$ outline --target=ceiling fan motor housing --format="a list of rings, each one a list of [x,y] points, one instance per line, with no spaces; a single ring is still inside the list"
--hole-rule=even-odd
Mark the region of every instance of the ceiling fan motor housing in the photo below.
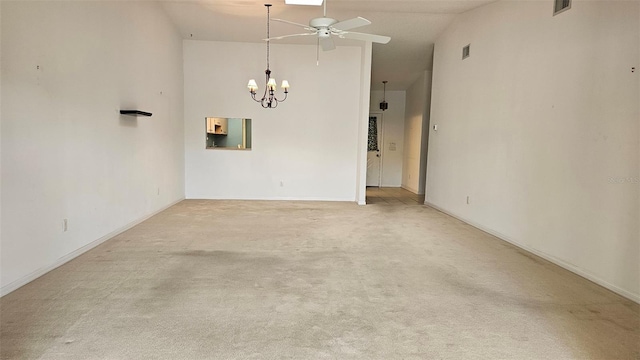
[[[332,25],[338,22],[338,20],[330,18],[322,17],[324,18],[318,18],[312,19],[309,23],[310,27],[312,27],[318,29],[326,29],[330,27]]]

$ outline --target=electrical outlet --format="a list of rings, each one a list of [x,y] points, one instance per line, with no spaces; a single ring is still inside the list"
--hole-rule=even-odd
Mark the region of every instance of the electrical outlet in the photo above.
[[[470,204],[470,196],[467,196],[466,199],[466,203],[469,204]]]
[[[280,181],[280,187],[283,187],[284,185],[283,181]]]
[[[68,219],[63,219],[63,232],[66,232],[68,229]]]
[[[160,195],[160,189],[158,186],[157,191],[157,195]]]

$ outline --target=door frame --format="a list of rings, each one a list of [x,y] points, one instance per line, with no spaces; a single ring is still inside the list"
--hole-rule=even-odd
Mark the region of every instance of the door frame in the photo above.
[[[378,117],[378,125],[379,129],[378,138],[379,152],[380,154],[379,159],[378,183],[378,187],[382,187],[383,162],[384,156],[384,117],[382,112],[370,112],[367,119],[373,115]],[[367,122],[367,130],[368,128],[368,120]],[[367,139],[368,137],[368,130],[367,132]],[[369,144],[365,144],[366,147]]]

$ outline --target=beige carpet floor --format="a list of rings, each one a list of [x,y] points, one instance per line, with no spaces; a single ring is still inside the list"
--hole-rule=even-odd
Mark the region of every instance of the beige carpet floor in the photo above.
[[[584,279],[428,207],[387,204],[360,206],[351,203],[230,201],[186,200],[25,286],[0,299],[0,352],[2,359],[640,359],[640,306]]]

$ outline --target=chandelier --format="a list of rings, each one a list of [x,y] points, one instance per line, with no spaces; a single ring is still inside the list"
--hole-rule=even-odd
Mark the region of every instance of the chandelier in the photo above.
[[[256,99],[256,92],[258,88],[255,78],[248,81],[248,88],[252,97],[255,101],[260,103],[263,108],[276,108],[279,103],[285,101],[287,97],[289,86],[288,80],[283,80],[281,86],[284,91],[284,98],[278,99],[275,94],[277,85],[275,79],[271,77],[271,72],[269,68],[270,30],[269,26],[270,24],[270,10],[271,4],[265,4],[267,11],[267,36],[266,40],[267,56],[267,68],[265,72],[266,77],[265,84],[265,90],[261,99]]]

